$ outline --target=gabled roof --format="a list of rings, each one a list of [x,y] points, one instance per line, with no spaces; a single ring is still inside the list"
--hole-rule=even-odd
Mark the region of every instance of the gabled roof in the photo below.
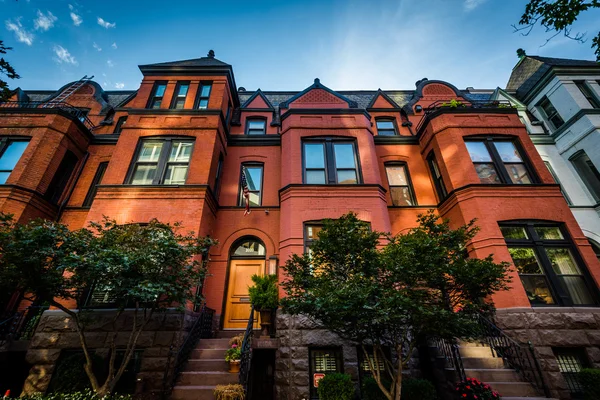
[[[275,109],[269,100],[261,90],[260,87],[257,91],[242,104],[241,108],[245,108],[253,102],[256,97],[261,97],[268,107],[266,110],[270,110],[272,111]]]
[[[357,108],[357,104],[355,101],[351,100],[337,92],[336,92],[321,84],[319,78],[315,78],[313,85],[308,87],[299,93],[284,101],[279,104],[279,108],[289,108],[289,104],[290,104],[307,93],[314,89],[322,89],[343,101],[347,103],[350,108]]]
[[[377,92],[375,95],[367,106],[366,108],[368,109],[373,108],[373,107],[379,96],[383,97],[387,102],[389,102],[392,107],[397,108],[401,108],[395,101],[384,92],[380,89],[379,88]]]
[[[562,66],[585,67],[600,67],[599,63],[595,61],[587,60],[566,59],[560,58],[555,58],[536,56],[527,56],[527,57],[535,59],[544,63],[551,66]]]

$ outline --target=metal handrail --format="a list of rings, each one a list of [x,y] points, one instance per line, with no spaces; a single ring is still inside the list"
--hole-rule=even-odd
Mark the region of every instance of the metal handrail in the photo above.
[[[49,307],[47,306],[29,306],[22,311],[19,311],[8,317],[0,323],[0,343],[3,344],[7,341],[24,340],[29,340],[33,335],[39,323],[41,316]]]
[[[445,361],[446,368],[454,370],[456,375],[455,380],[457,382],[466,380],[466,375],[464,367],[457,343],[455,339],[450,340],[437,337],[432,339],[433,344],[441,353]]]
[[[95,126],[87,116],[87,112],[68,103],[59,101],[6,101],[4,102],[0,102],[0,109],[5,108],[35,109],[45,109],[43,108],[59,109],[72,115],[80,121],[87,129],[92,130]]]
[[[242,343],[239,378],[239,382],[243,387],[246,395],[245,398],[250,398],[249,388],[248,384],[252,358],[252,343],[254,332],[254,315],[255,311],[252,305],[248,322]]]

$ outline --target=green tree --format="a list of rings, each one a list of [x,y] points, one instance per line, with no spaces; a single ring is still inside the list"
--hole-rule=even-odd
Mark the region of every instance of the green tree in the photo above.
[[[600,0],[530,0],[526,6],[525,11],[518,23],[519,27],[513,25],[515,31],[519,31],[525,36],[529,34],[538,23],[545,28],[547,32],[556,32],[545,42],[547,43],[561,33],[566,37],[582,43],[586,41],[586,33],[575,33],[573,36],[571,27],[581,13],[593,8],[600,8]],[[592,47],[596,56],[596,60],[600,62],[600,32],[592,39]]]
[[[293,315],[305,314],[345,339],[359,343],[375,379],[387,399],[401,399],[402,371],[408,363],[419,340],[429,336],[448,338],[465,338],[476,337],[479,330],[473,318],[473,312],[488,313],[494,311],[489,295],[507,288],[507,263],[494,263],[491,256],[484,259],[468,257],[467,244],[477,232],[473,221],[457,229],[451,229],[446,221],[440,221],[431,211],[418,217],[419,226],[404,234],[392,236],[371,230],[369,224],[358,220],[355,214],[350,213],[337,220],[326,221],[309,254],[293,255],[283,267],[288,277],[282,284],[287,296],[282,301],[285,311]],[[382,363],[386,366],[384,371],[374,367]],[[367,349],[372,346],[373,356],[368,354]]]
[[[19,79],[20,77],[16,72],[9,62],[2,57],[0,60],[0,75],[4,75],[11,79]],[[2,79],[0,79],[0,101],[4,101],[9,98],[11,92],[8,87],[8,83]],[[0,54],[6,54],[8,50],[12,50],[12,48],[5,46],[2,40],[0,40]]]
[[[209,238],[196,236],[192,233],[185,235],[177,234],[177,225],[170,225],[154,220],[145,225],[135,224],[118,225],[114,220],[105,219],[102,223],[93,223],[87,228],[71,231],[65,225],[52,221],[36,220],[23,224],[15,223],[11,216],[0,214],[0,274],[1,290],[18,290],[25,294],[25,298],[32,301],[45,301],[68,314],[73,320],[86,361],[83,366],[93,390],[101,396],[111,393],[134,353],[139,336],[154,314],[174,306],[182,308],[191,301],[196,303],[200,300],[192,289],[201,283],[206,274],[207,251],[215,242]],[[107,377],[102,383],[93,372],[93,355],[88,347],[86,333],[89,326],[95,320],[93,311],[87,306],[85,293],[102,290],[114,303],[116,310],[112,316],[112,330],[109,341],[110,352]],[[116,365],[116,339],[118,332],[116,325],[126,308],[131,309],[133,321],[121,364]],[[73,303],[77,305],[73,310],[64,305]]]

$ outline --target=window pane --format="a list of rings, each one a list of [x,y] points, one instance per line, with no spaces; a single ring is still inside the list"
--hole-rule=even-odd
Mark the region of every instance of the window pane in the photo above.
[[[175,101],[174,108],[177,109],[183,109],[184,107],[185,102],[185,98],[177,98]]]
[[[334,144],[335,162],[337,168],[355,168],[354,146],[351,144]]]
[[[189,142],[181,141],[173,141],[171,152],[169,159],[170,162],[189,162],[190,157],[193,143]]]
[[[325,184],[325,171],[323,170],[309,170],[307,171],[306,172],[306,183],[309,184]]]
[[[142,143],[142,148],[138,157],[138,161],[145,162],[154,162],[158,161],[163,144],[163,142],[149,142],[147,141]]]
[[[579,276],[559,276],[558,278],[562,283],[563,287],[565,288],[574,304],[581,305],[590,305],[595,303],[595,302],[586,285],[583,277]]]
[[[492,161],[488,150],[483,142],[479,142],[467,141],[466,144],[468,150],[472,161],[475,162],[481,162]]]
[[[563,235],[558,227],[535,227],[534,229],[540,238],[546,240],[557,240],[564,239]]]
[[[496,170],[493,164],[482,164],[478,163],[474,165],[477,173],[480,179],[480,182],[483,183],[494,184],[501,183]]]
[[[357,182],[356,171],[354,170],[337,170],[337,178],[338,184],[356,184]]]
[[[524,276],[520,276],[520,277],[528,298],[532,305],[550,305],[555,303],[548,285],[547,279],[543,276]]]
[[[376,124],[378,129],[394,129],[394,123],[391,121],[377,121]]]
[[[516,184],[530,184],[531,182],[530,178],[524,164],[506,164],[505,166],[510,177],[512,182]]]
[[[400,206],[408,206],[413,205],[411,197],[409,187],[390,187],[390,194],[392,198],[393,205]]]
[[[526,231],[525,228],[521,227],[513,227],[504,226],[500,227],[502,233],[505,239],[528,239],[528,236]]]
[[[0,170],[13,170],[28,144],[28,141],[14,141],[9,143],[5,151],[0,158]]]
[[[162,97],[164,96],[165,88],[166,90],[166,85],[162,84],[160,85],[158,85],[155,93],[155,97]]]
[[[250,192],[249,195],[249,202],[251,206],[260,206],[260,192]]]
[[[305,156],[305,168],[325,168],[324,155],[324,146],[322,143],[314,144],[304,144]],[[324,177],[323,180],[324,183]]]
[[[161,107],[162,100],[158,99],[155,99],[152,104],[151,108],[158,109]]]
[[[265,248],[260,242],[253,240],[249,240],[242,243],[235,251],[232,255],[241,256],[265,256]]]
[[[401,165],[396,166],[386,166],[386,170],[388,181],[390,186],[408,186],[408,179],[407,179],[405,166]]]
[[[181,96],[185,97],[187,94],[189,87],[189,85],[187,84],[183,85],[180,85],[179,90],[179,96]]]
[[[308,225],[307,227],[306,225],[307,235],[307,239],[312,240],[318,239],[318,234],[323,228],[323,226],[315,225],[317,226]]]
[[[201,90],[201,97],[209,97],[211,89],[211,85],[202,85]]]
[[[186,165],[168,165],[165,175],[164,184],[185,184],[187,174],[188,166]]]
[[[0,172],[0,184],[5,184],[10,174],[10,172]]]
[[[550,260],[553,270],[558,275],[566,274],[564,275],[577,275],[581,274],[581,273],[574,260],[569,249],[565,248],[544,248]]]
[[[513,142],[500,141],[498,142],[493,142],[503,162],[522,162],[522,159],[515,146]]]
[[[197,108],[202,109],[206,109],[208,105],[208,100],[206,99],[201,99],[199,103],[199,107]]]
[[[261,189],[262,171],[262,167],[244,167],[245,171],[248,189],[251,191],[260,191]]]
[[[265,121],[263,120],[250,120],[249,119],[248,124],[249,129],[260,129],[264,130],[265,126]]]
[[[139,184],[143,185],[152,184],[156,171],[157,165],[136,165],[131,184]]]
[[[540,265],[534,250],[531,248],[508,248],[509,252],[513,260],[513,262],[517,270],[521,274],[538,274],[542,275],[543,271]]]

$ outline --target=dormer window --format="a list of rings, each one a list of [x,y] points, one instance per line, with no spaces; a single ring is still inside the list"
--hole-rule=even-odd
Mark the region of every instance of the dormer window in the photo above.
[[[156,82],[152,91],[148,104],[147,108],[152,109],[157,109],[161,108],[162,101],[166,90],[166,86],[167,86],[166,82]]]
[[[199,85],[198,92],[196,103],[196,109],[207,109],[208,107],[209,99],[212,87],[212,82],[204,82]]]
[[[380,136],[393,136],[398,134],[396,126],[394,119],[388,118],[376,119],[377,133]]]
[[[189,88],[189,82],[178,82],[176,87],[174,96],[171,105],[171,109],[183,109],[185,104],[186,99]]]
[[[266,134],[266,120],[262,118],[248,118],[246,121],[246,135],[262,135]]]

